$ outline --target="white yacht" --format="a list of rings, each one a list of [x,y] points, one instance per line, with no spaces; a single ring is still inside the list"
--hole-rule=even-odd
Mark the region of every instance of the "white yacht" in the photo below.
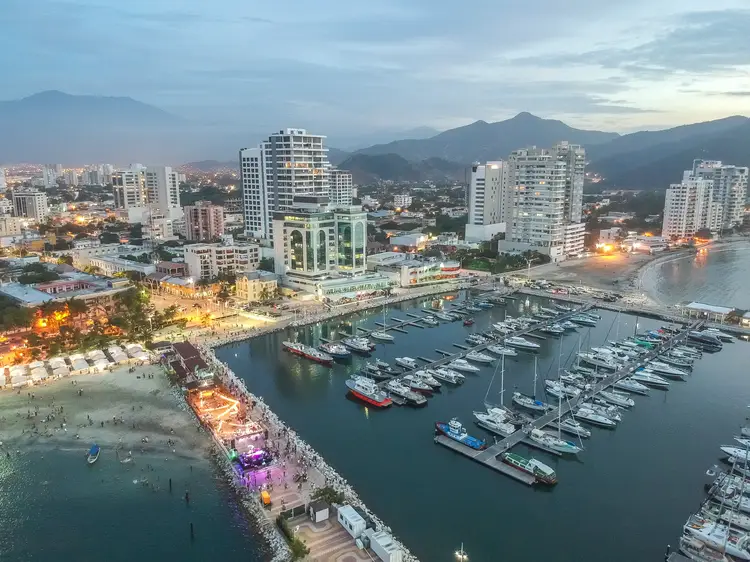
[[[591,410],[610,419],[616,423],[622,422],[622,418],[620,413],[620,409],[615,406],[608,405],[604,402],[599,403],[585,402],[580,404],[581,408]]]
[[[608,402],[617,406],[628,408],[633,407],[635,404],[634,400],[630,398],[628,394],[619,392],[612,390],[614,391],[600,391],[598,394],[602,399]]]
[[[511,357],[519,355],[515,350],[511,348],[498,345],[491,345],[486,348],[486,350],[494,354],[504,356],[509,356]]]
[[[431,316],[426,316],[421,318],[422,323],[428,326],[438,326],[439,324],[440,323]]]
[[[566,441],[539,429],[533,428],[529,434],[529,439],[538,444],[561,453],[574,454],[578,454],[582,449],[570,441]]]
[[[440,388],[442,385],[433,375],[431,371],[425,370],[418,370],[413,374],[429,386],[435,389]]]
[[[661,389],[668,389],[670,383],[662,377],[653,373],[649,373],[642,370],[638,370],[630,377],[635,381],[650,386]]]
[[[488,364],[493,362],[494,358],[488,355],[474,351],[470,351],[472,352],[467,353],[465,357],[469,360],[481,363]]]
[[[545,412],[556,409],[553,406],[538,400],[531,396],[526,395],[519,392],[514,392],[513,397],[513,402],[522,407],[532,410]]]
[[[591,389],[591,385],[588,384],[583,376],[567,371],[563,371],[563,373],[559,375],[559,380],[568,385],[583,390]]]
[[[522,337],[518,336],[513,336],[505,340],[506,345],[520,349],[531,351],[538,351],[541,346]]]
[[[716,328],[706,328],[702,331],[718,338],[723,342],[727,342],[731,343],[735,341],[735,337],[731,335],[721,331]]]
[[[452,361],[446,365],[451,369],[459,371],[470,372],[477,372],[481,370],[467,361],[463,359],[456,359]]]
[[[740,461],[744,462],[747,455],[747,460],[750,461],[750,457],[747,449],[742,449],[737,447],[729,446],[721,446],[720,449],[725,453],[731,457]]]
[[[732,530],[726,525],[705,519],[696,515],[692,515],[683,527],[684,536],[695,539],[707,545],[712,548],[741,560],[750,560],[750,550],[748,549],[750,538],[748,534],[738,531]]]
[[[575,398],[579,396],[581,392],[580,389],[566,385],[556,380],[546,380],[545,383],[547,393],[558,398],[564,395],[568,397]]]
[[[442,381],[452,384],[456,385],[461,384],[465,381],[465,376],[462,374],[450,369],[444,368],[435,368],[437,369],[427,371],[435,378]]]
[[[559,429],[563,432],[583,438],[591,438],[591,432],[578,422],[570,417],[566,417],[560,422],[551,422],[548,427]]]
[[[572,331],[576,330],[579,326],[573,322],[567,320],[563,322],[559,325],[566,331]]]
[[[582,352],[577,355],[583,362],[596,367],[614,371],[621,367],[616,361],[614,361],[611,355],[604,355],[596,353],[586,352]]]
[[[516,431],[516,427],[507,420],[507,415],[503,409],[499,408],[490,408],[485,412],[473,412],[477,425],[493,433],[506,437],[512,434]]]
[[[394,341],[395,337],[385,331],[379,330],[381,331],[374,331],[369,334],[370,337],[381,341]]]
[[[728,557],[704,543],[693,538],[682,535],[679,539],[679,551],[684,557],[695,562],[732,562]]]
[[[412,370],[417,368],[417,362],[413,358],[407,357],[401,357],[395,359],[395,363],[406,369]]]
[[[475,345],[481,345],[489,342],[489,340],[483,336],[476,334],[471,334],[466,337],[465,341],[470,344]]]
[[[687,377],[688,373],[685,371],[660,361],[652,361],[646,364],[646,370],[661,376],[683,380]]]
[[[508,324],[505,322],[499,322],[492,325],[493,329],[503,334],[511,333],[511,332],[515,330]]]
[[[636,381],[629,377],[618,380],[613,386],[614,388],[637,394],[645,395],[649,394],[649,388],[643,384]]]
[[[605,428],[614,429],[617,424],[611,419],[599,414],[592,410],[584,408],[580,408],[573,412],[573,416],[578,420],[584,421],[593,425]]]
[[[557,324],[552,325],[540,328],[539,331],[543,333],[555,336],[560,336],[564,334],[565,330],[561,325]]]

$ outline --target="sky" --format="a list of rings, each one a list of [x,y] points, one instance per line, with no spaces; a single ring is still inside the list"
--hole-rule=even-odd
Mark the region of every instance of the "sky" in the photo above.
[[[750,2],[746,0],[629,0],[618,2],[599,0],[463,0],[286,0],[282,2],[232,0],[0,0],[0,99],[9,100],[52,89],[74,94],[129,96],[204,125],[271,132],[283,127],[304,127],[315,132],[355,138],[358,133],[428,126],[441,130],[478,120],[497,121],[526,110],[542,117],[561,119],[572,126],[622,132],[660,128],[750,112]]]

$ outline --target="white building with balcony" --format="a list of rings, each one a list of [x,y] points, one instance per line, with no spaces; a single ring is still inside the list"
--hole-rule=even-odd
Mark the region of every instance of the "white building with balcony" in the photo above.
[[[411,195],[405,194],[395,194],[393,201],[394,207],[405,209],[411,206],[413,199]]]
[[[694,176],[691,171],[685,171],[682,182],[678,184],[673,184],[666,190],[662,236],[668,239],[681,239],[693,237],[696,232],[703,230],[718,231],[721,227],[724,216],[724,209],[722,203],[714,199],[714,184],[712,180]]]
[[[197,244],[184,246],[184,259],[189,275],[195,279],[214,279],[222,275],[238,275],[256,270],[260,260],[260,246],[256,244],[235,244],[232,235],[224,235],[221,243],[207,244]]]

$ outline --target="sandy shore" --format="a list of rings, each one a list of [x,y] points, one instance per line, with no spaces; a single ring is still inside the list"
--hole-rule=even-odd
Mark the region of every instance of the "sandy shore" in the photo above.
[[[120,458],[125,459],[131,451],[134,459],[143,456],[163,455],[167,458],[206,459],[212,443],[181,399],[177,397],[161,367],[155,365],[135,368],[134,373],[126,366],[107,373],[65,378],[44,385],[13,391],[0,391],[0,451],[5,454],[35,446],[55,448],[80,448],[83,453],[93,443],[99,444],[103,451],[118,449]]]

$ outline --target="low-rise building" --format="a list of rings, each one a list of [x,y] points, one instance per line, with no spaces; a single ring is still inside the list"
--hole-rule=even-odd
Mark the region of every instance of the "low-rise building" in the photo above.
[[[0,237],[11,236],[16,236],[21,234],[23,224],[21,218],[5,215],[0,215]]]
[[[570,223],[565,226],[563,252],[566,257],[580,255],[584,250],[585,228],[585,223]]]
[[[442,209],[442,213],[450,218],[457,218],[468,215],[468,207],[453,207],[449,208],[447,207]]]
[[[238,276],[236,283],[236,296],[239,301],[244,302],[259,302],[273,298],[276,294],[278,286],[278,276],[274,273],[261,270],[252,271]]]
[[[196,279],[214,279],[222,275],[239,275],[256,269],[260,260],[260,247],[256,244],[245,244],[235,243],[231,235],[223,235],[221,243],[188,245],[184,247],[188,275]]]
[[[396,285],[402,287],[414,287],[451,282],[458,279],[461,266],[459,261],[440,261],[432,259],[415,259],[406,254],[398,252],[385,252],[368,256],[368,265],[369,269],[389,278]]]
[[[187,267],[185,263],[180,262],[164,261],[160,261],[155,264],[155,272],[168,275],[180,277],[185,276],[187,272]]]
[[[109,277],[113,277],[117,274],[131,271],[139,273],[145,276],[155,272],[155,265],[150,263],[148,264],[113,256],[105,256],[90,259],[90,266],[97,268],[101,274]]]
[[[418,233],[391,237],[389,240],[392,250],[409,253],[414,253],[425,249],[427,243],[428,237],[426,234]]]
[[[395,207],[400,208],[408,208],[412,203],[413,199],[411,195],[405,194],[398,194],[394,196],[393,203]]]
[[[152,273],[143,280],[145,284],[158,292],[183,298],[196,299],[201,299],[210,298],[219,292],[221,287],[219,283],[198,283],[194,278],[176,277],[161,273]]]

